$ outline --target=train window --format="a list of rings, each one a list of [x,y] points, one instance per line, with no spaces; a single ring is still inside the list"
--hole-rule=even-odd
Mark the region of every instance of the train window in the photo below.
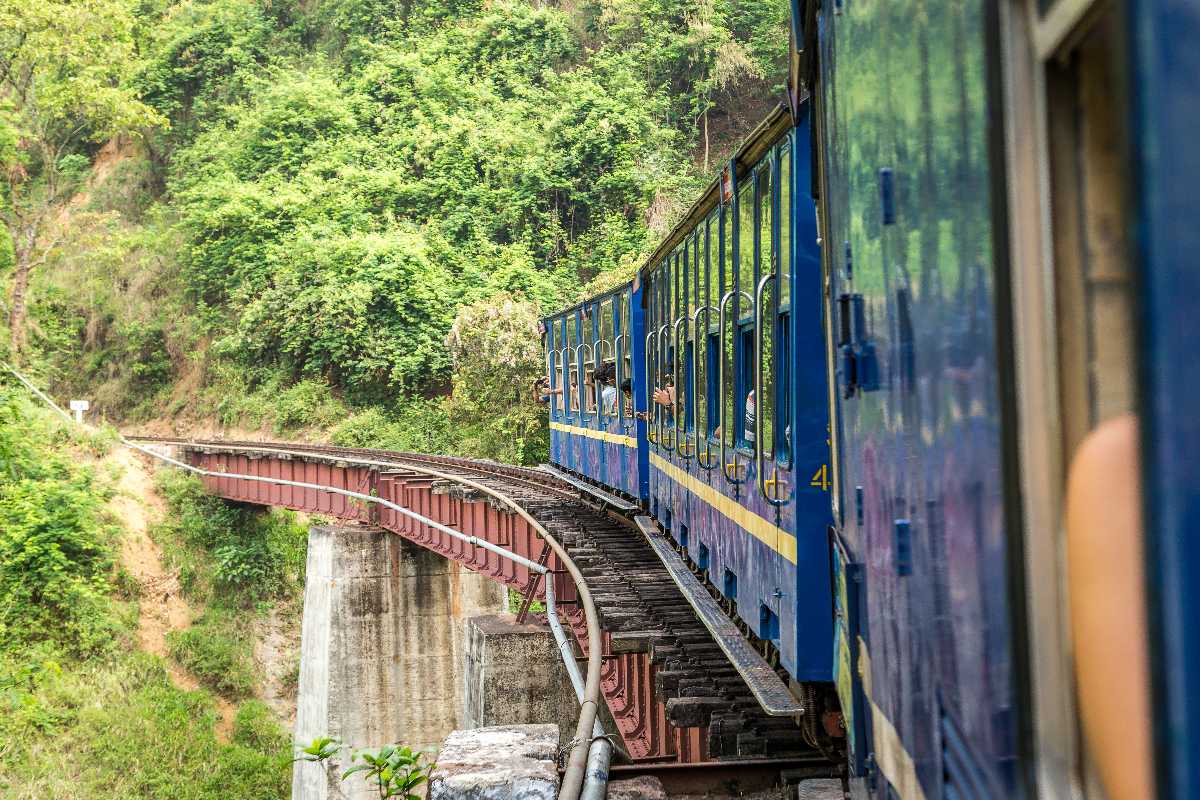
[[[763,396],[755,398],[756,412],[762,415],[763,440],[761,444],[764,455],[771,458],[774,454],[774,435],[777,398],[775,388],[776,361],[774,357],[776,325],[776,286],[773,282],[765,286],[761,298],[763,309],[762,316],[764,329],[760,334],[763,381]],[[756,250],[759,262],[758,275],[768,275],[777,264],[773,219],[774,198],[772,190],[771,171],[770,167],[760,173],[758,184],[758,218]]]
[[[595,411],[595,389],[593,376],[595,368],[596,354],[595,319],[594,306],[585,306],[582,311],[582,340],[584,345],[581,349],[583,380],[584,412],[589,414]]]
[[[709,388],[707,346],[707,312],[701,312],[698,316],[696,322],[704,327],[697,330],[697,324],[690,325],[693,342],[693,363],[695,364],[693,380],[695,390],[694,413],[696,419],[694,427],[704,437],[710,433],[708,407]],[[701,226],[697,240],[697,307],[708,306],[707,299],[710,295],[709,269],[711,248],[711,216]]]
[[[719,434],[728,446],[734,446],[736,425],[734,418],[736,411],[734,388],[734,335],[735,325],[729,323],[723,331],[718,331],[718,337],[722,337],[721,345],[721,413]],[[733,244],[734,232],[734,206],[727,205],[722,208],[722,241],[721,294],[723,306],[725,296],[735,290],[734,254]],[[726,311],[736,319],[737,311],[737,300],[731,300]]]
[[[791,268],[792,264],[791,243],[791,148],[785,145],[780,151],[779,162],[779,220],[778,283],[777,283],[780,312],[790,308],[791,292]]]
[[[678,250],[668,258],[668,281],[669,289],[667,313],[664,317],[662,342],[664,347],[662,384],[668,387],[673,386],[675,365],[675,344],[673,340],[673,326],[679,307],[679,291],[680,273],[679,266],[680,256]],[[668,427],[674,427],[674,407],[664,407],[664,424]]]
[[[709,438],[714,438],[717,434],[717,427],[719,423],[719,410],[718,406],[721,396],[720,388],[718,384],[718,375],[720,354],[718,335],[711,333],[706,336],[707,340],[705,350],[706,412],[707,420],[705,429]]]
[[[546,332],[544,342],[546,357],[546,376],[549,382],[548,387],[551,391],[548,405],[551,418],[556,418],[558,408],[553,391],[559,384],[556,368],[558,361],[555,346],[556,339],[555,332],[555,324],[551,322],[545,325]]]
[[[739,405],[737,418],[730,425],[737,431],[737,443],[740,447],[749,448],[753,446],[754,438],[754,428],[753,409],[747,409],[753,385],[748,366],[753,364],[754,350],[754,330],[752,325],[740,325],[737,330],[738,356],[743,367],[739,375],[738,388],[738,397],[742,401]]]
[[[572,413],[579,411],[578,388],[578,324],[576,314],[571,312],[565,319],[568,350],[566,355],[568,375],[566,390],[567,401],[567,412]]]
[[[755,209],[754,182],[748,179],[739,193],[738,202],[738,288],[741,294],[737,301],[737,314],[735,319],[748,321],[752,312],[755,283]]]
[[[727,416],[734,445],[745,447],[750,443],[746,426],[746,403],[753,384],[753,332],[752,321],[755,267],[754,258],[756,236],[754,179],[748,177],[737,195],[737,294],[732,304],[736,311],[733,320],[736,324],[730,326],[731,335],[737,338],[730,346],[736,348],[733,379],[734,396],[732,417]]]
[[[687,344],[686,325],[679,324],[687,315],[692,278],[690,242],[686,241],[677,251],[678,303],[676,315],[672,322],[672,343],[678,358],[674,363],[674,374],[676,385],[676,393],[674,413],[683,417],[680,421],[682,428],[686,430],[688,398],[690,391],[688,376],[690,372],[689,365],[690,349]]]
[[[705,303],[715,309],[718,300],[719,280],[719,212],[715,211],[709,217],[705,226],[704,269],[706,273],[705,284],[707,288]],[[715,317],[710,323],[715,325]]]
[[[632,339],[633,334],[632,315],[632,295],[630,290],[625,290],[621,297],[620,304],[622,340],[622,345],[620,379],[618,383],[619,401],[622,417],[631,417],[634,412],[630,401],[626,401],[622,386],[627,379],[632,387],[633,370],[632,361],[633,344]]]
[[[791,467],[791,430],[792,426],[791,411],[791,368],[790,313],[781,313],[778,318],[777,337],[778,345],[776,353],[779,365],[775,390],[777,414],[774,433],[775,455],[778,462],[787,467]]]
[[[615,357],[613,344],[614,336],[614,296],[608,296],[600,302],[599,338],[597,344],[596,362],[600,367],[613,363]],[[596,385],[596,394],[600,396],[599,411],[601,416],[612,416],[613,407],[605,408],[603,401],[604,386]]]
[[[650,270],[647,290],[648,294],[646,305],[647,311],[645,323],[645,366],[646,370],[645,391],[646,408],[650,416],[651,427],[650,432],[651,438],[657,448],[657,443],[652,424],[658,414],[653,399],[658,360],[657,335],[657,326],[660,276],[657,269]]]

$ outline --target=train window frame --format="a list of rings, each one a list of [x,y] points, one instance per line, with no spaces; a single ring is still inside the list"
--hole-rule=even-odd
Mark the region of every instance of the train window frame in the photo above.
[[[720,423],[721,388],[715,380],[719,373],[721,352],[720,322],[721,268],[721,205],[719,204],[708,214],[704,248],[704,268],[709,310],[704,316],[704,391],[707,418],[704,433],[711,444],[717,444],[716,429]]]
[[[633,293],[631,288],[624,288],[621,293],[621,318],[622,330],[624,334],[622,351],[620,355],[622,364],[619,370],[620,378],[617,386],[618,390],[619,418],[624,426],[628,426],[634,412],[634,404],[633,391],[635,368],[632,357],[634,351],[632,339],[633,333]],[[630,383],[630,404],[627,411],[626,402],[622,386],[627,379]]]
[[[647,282],[645,303],[646,313],[646,338],[652,340],[645,349],[644,357],[646,361],[646,376],[644,384],[647,418],[648,438],[656,452],[662,448],[656,434],[655,425],[658,419],[658,408],[653,397],[658,372],[659,352],[657,336],[661,287],[661,279],[660,264],[655,264],[647,270]]]
[[[588,345],[588,352],[591,357],[588,361],[581,363],[582,420],[585,424],[591,421],[596,415],[596,389],[593,376],[596,368],[596,357],[595,352],[597,345],[595,303],[584,303],[580,308],[579,312],[582,335],[582,344]],[[581,346],[580,358],[585,357]]]
[[[1058,579],[1069,570],[1061,527],[1068,465],[1076,447],[1094,423],[1089,417],[1106,388],[1104,378],[1090,369],[1107,361],[1085,346],[1073,351],[1067,342],[1085,343],[1095,321],[1087,309],[1090,267],[1107,256],[1091,252],[1090,197],[1105,205],[1121,203],[1121,194],[1095,178],[1102,176],[1131,188],[1120,162],[1093,161],[1104,150],[1090,146],[1117,132],[1104,117],[1120,123],[1129,108],[1128,87],[1108,87],[1085,98],[1090,69],[1104,69],[1106,58],[1120,57],[1114,49],[1093,50],[1090,41],[1120,14],[1120,8],[1091,1],[1046,3],[1030,0],[1001,5],[1000,34],[1007,57],[1004,61],[1006,186],[1016,400],[1015,446],[1021,454],[1019,515],[1023,523],[1022,564],[1029,631],[1029,701],[1038,711],[1030,736],[1039,797],[1096,792],[1096,766],[1081,736],[1067,612],[1069,583]],[[1111,272],[1104,276],[1104,292],[1114,292],[1121,278]],[[1137,265],[1126,251],[1123,264],[1136,281]],[[1138,351],[1130,353],[1132,387],[1136,385]],[[1127,145],[1108,146],[1108,152],[1122,153]],[[1123,220],[1127,208],[1112,216]],[[1131,406],[1138,409],[1135,389]]]
[[[776,440],[776,424],[779,400],[778,392],[776,347],[778,323],[777,309],[778,273],[773,285],[764,290],[771,292],[766,303],[768,313],[763,314],[764,331],[754,331],[758,339],[753,350],[754,359],[758,359],[758,341],[763,344],[763,397],[756,397],[756,426],[762,428],[764,441],[759,445],[763,450],[764,458],[774,459],[777,451]],[[778,223],[776,196],[777,187],[776,172],[777,163],[773,151],[756,167],[755,214],[755,299],[757,303],[757,288],[762,279],[778,261],[776,230]],[[751,370],[757,369],[757,364],[752,362]],[[762,219],[765,211],[767,219]]]
[[[613,341],[616,335],[615,308],[615,295],[610,294],[603,297],[598,304],[599,309],[598,332],[596,362],[602,367],[609,363],[601,344],[607,344],[607,353],[612,356],[615,365],[616,356]],[[614,415],[606,412],[604,408],[603,395],[603,387],[596,384],[595,389],[597,404],[597,412],[600,420],[610,420]]]
[[[558,361],[558,354],[555,346],[557,339],[555,332],[555,319],[546,320],[545,327],[544,347],[546,356],[546,378],[548,382],[548,413],[551,420],[556,422],[559,418],[555,390],[558,381],[555,368]]]
[[[719,373],[724,379],[719,387],[719,419],[722,425],[718,439],[731,448],[736,446],[736,420],[738,411],[736,372],[737,362],[735,325],[728,325],[728,337],[718,328],[716,333],[719,345]],[[735,255],[737,251],[736,230],[736,192],[733,201],[721,205],[720,296],[722,300],[729,291],[736,291]]]
[[[753,385],[753,346],[754,328],[753,301],[757,268],[756,264],[758,205],[758,170],[748,172],[749,180],[736,188],[735,267],[735,318],[732,326],[734,357],[734,412],[732,422],[733,444],[736,449],[748,455],[752,453],[753,445],[746,436],[746,400]],[[749,221],[749,243],[742,240],[745,233],[741,227]],[[742,292],[751,298],[744,315]],[[749,255],[749,267],[742,262]],[[749,218],[746,209],[747,197]]]
[[[694,402],[695,428],[697,436],[707,439],[711,436],[712,422],[710,403],[711,391],[711,380],[709,366],[709,327],[711,311],[700,315],[704,320],[704,329],[698,332],[695,325],[688,324],[694,339],[694,361],[699,371],[693,377],[696,393]],[[711,240],[713,215],[711,211],[698,227],[697,240],[697,308],[711,308]]]
[[[565,407],[568,418],[574,420],[578,410],[578,372],[577,368],[578,360],[578,324],[573,310],[563,315],[565,338],[567,349],[567,359],[564,359],[564,396],[568,398]]]
[[[794,187],[794,149],[791,133],[785,136],[777,147],[775,161],[775,251],[778,255],[775,299],[776,335],[775,356],[776,361],[775,402],[774,460],[781,469],[791,470],[793,466],[793,450],[791,440],[791,429],[793,425],[792,390],[794,378],[792,331],[792,308],[794,248],[791,226],[795,206]]]

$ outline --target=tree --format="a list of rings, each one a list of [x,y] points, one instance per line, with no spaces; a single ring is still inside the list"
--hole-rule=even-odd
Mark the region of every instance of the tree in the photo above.
[[[446,340],[454,362],[454,386],[450,406],[451,419],[461,433],[460,452],[510,463],[531,464],[546,460],[549,445],[546,413],[533,397],[533,380],[545,373],[538,306],[519,296],[500,293],[492,297],[460,308]]]
[[[117,135],[162,124],[164,119],[121,83],[134,60],[133,15],[125,0],[0,0],[0,125],[16,145],[0,149],[0,187],[5,195],[1,213],[13,243],[13,281],[9,320],[12,348],[17,355],[25,347],[28,285],[31,272],[48,260],[63,238],[63,211],[90,162],[86,147]]]

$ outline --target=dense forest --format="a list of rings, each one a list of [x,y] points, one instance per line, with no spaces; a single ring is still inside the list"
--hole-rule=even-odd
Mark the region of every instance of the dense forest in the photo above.
[[[541,419],[520,390],[538,371],[536,315],[577,297],[582,286],[629,272],[695,196],[736,142],[781,95],[788,6],[776,0],[433,0],[85,0],[0,0],[0,214],[0,271],[5,318],[0,355],[18,360],[58,394],[90,398],[100,414],[125,426],[154,422],[159,430],[217,426],[272,435],[328,436],[337,442],[459,452],[527,462],[540,458],[546,444]]]

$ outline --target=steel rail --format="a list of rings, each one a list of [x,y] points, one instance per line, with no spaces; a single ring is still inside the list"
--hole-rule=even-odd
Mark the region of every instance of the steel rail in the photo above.
[[[561,544],[517,502],[501,492],[470,479],[400,461],[372,462],[364,459],[338,458],[347,463],[369,464],[375,466],[398,466],[475,489],[503,503],[524,519],[542,538],[566,568],[576,586],[588,630],[589,644],[588,672],[583,687],[580,715],[559,794],[560,800],[578,800],[587,778],[607,782],[607,761],[612,748],[598,724],[598,704],[600,695],[601,647],[601,632],[594,603],[582,574]],[[506,558],[544,576],[553,572],[549,568],[477,537],[460,532],[383,498],[350,490],[283,479],[208,470],[183,462],[134,443],[118,432],[118,438],[123,445],[196,474],[311,489],[379,504],[455,538]],[[558,621],[551,576],[544,579],[548,619],[556,620],[551,627],[569,675],[578,669],[570,642]],[[71,423],[75,421],[11,365],[4,363],[5,367],[27,388]],[[598,763],[589,775],[587,768],[589,751],[594,745],[599,752],[606,749],[609,755],[592,759]],[[303,456],[303,451],[290,451],[279,448],[246,448],[233,446],[229,449],[258,449]]]

